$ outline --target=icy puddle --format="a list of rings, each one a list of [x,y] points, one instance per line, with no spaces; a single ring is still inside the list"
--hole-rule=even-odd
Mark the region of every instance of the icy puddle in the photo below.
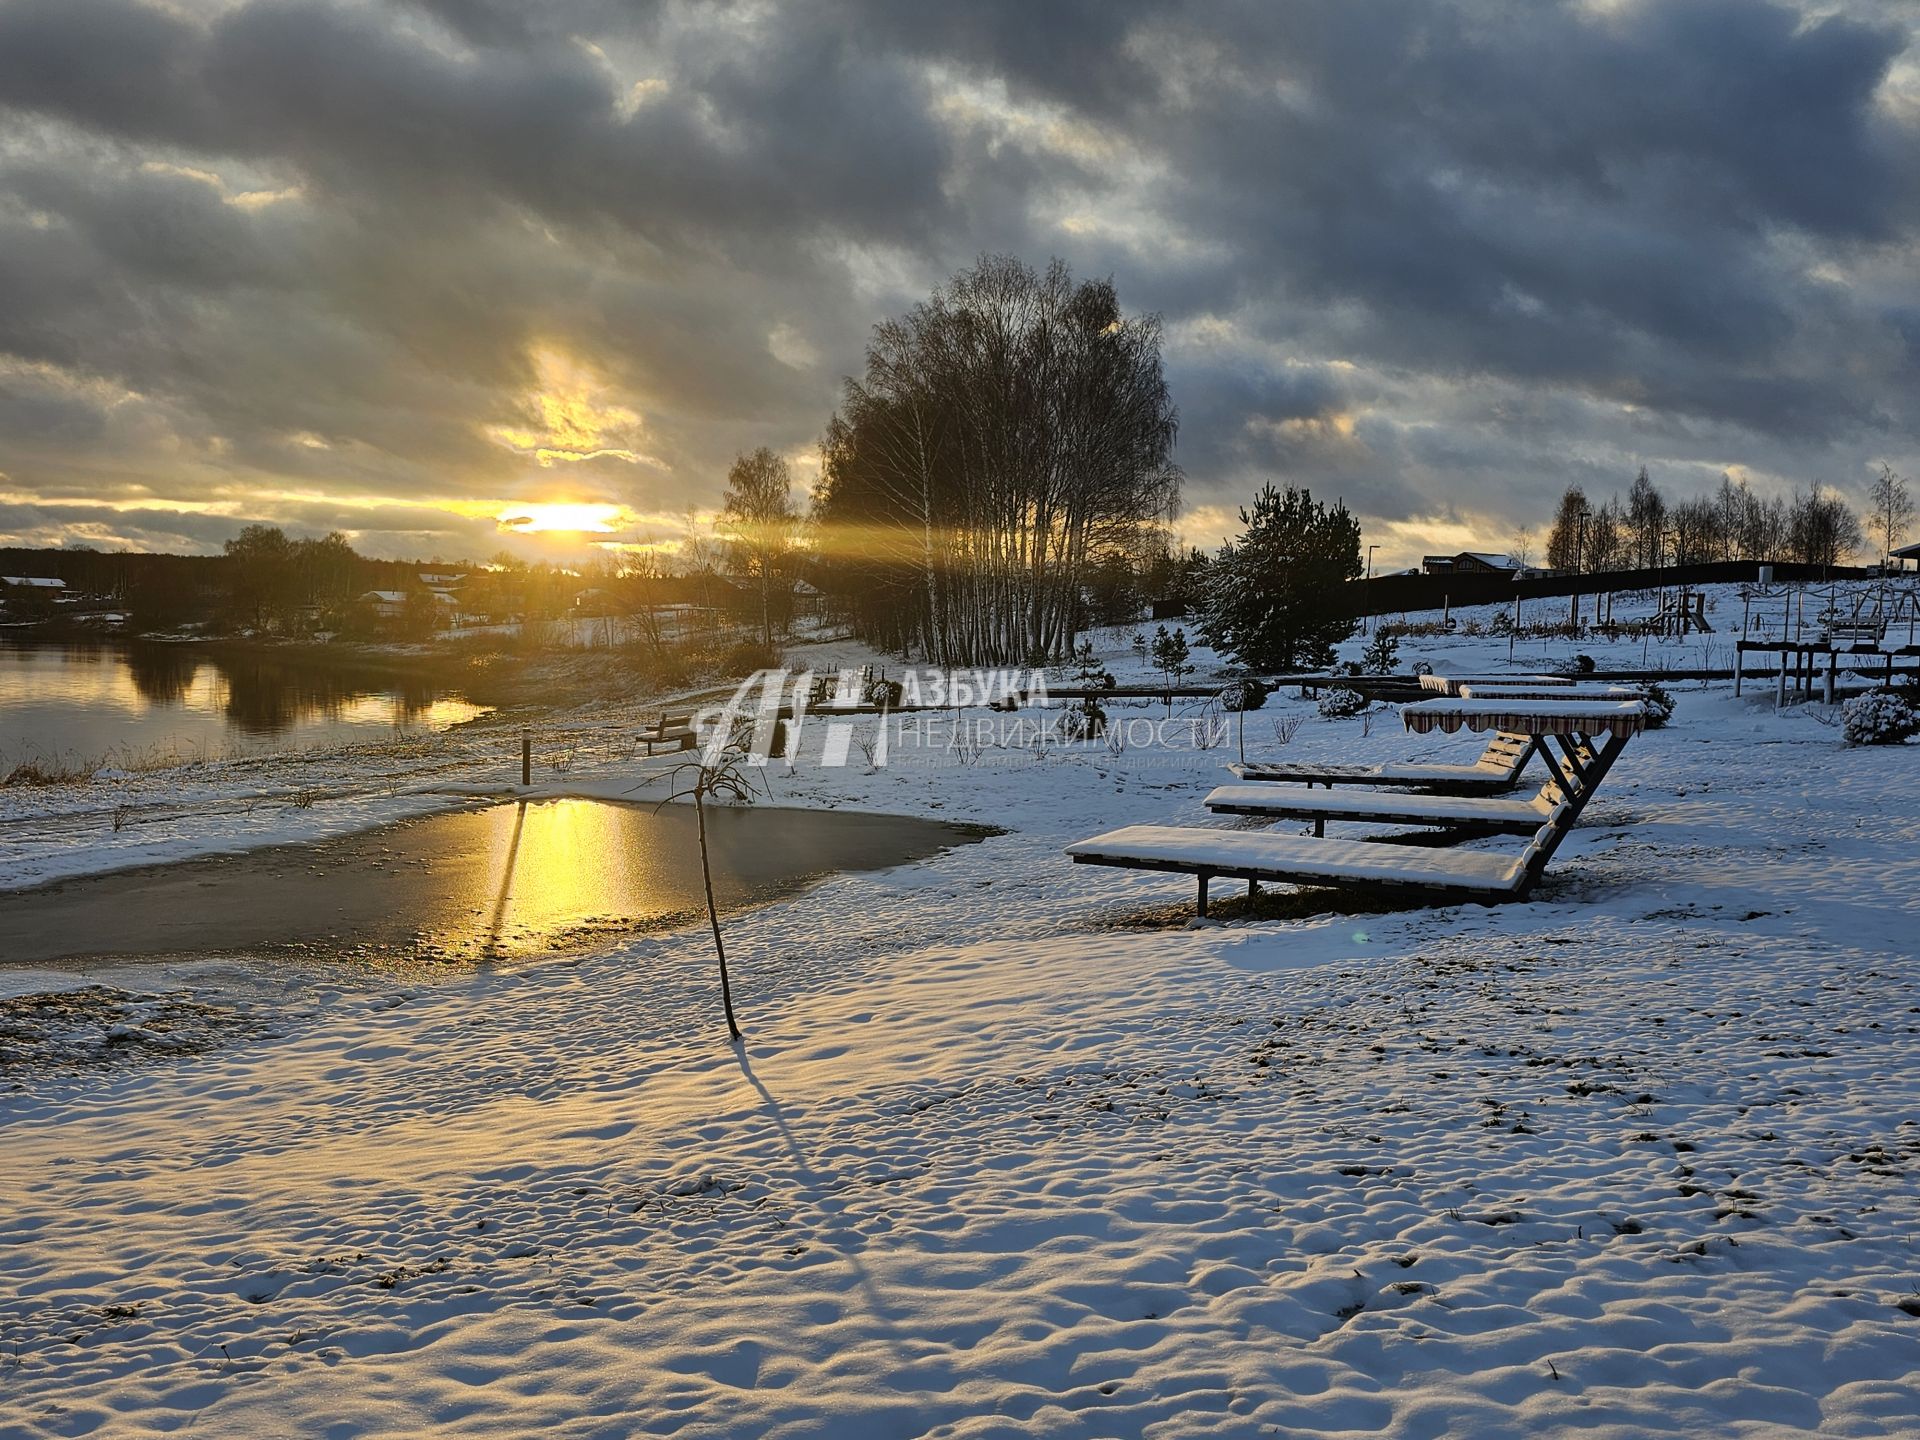
[[[428,817],[339,839],[114,873],[6,895],[0,902],[0,960],[16,966],[43,966],[89,958],[285,955],[384,964],[518,958],[581,947],[595,939],[685,923],[704,914],[696,824],[691,806],[652,807],[560,798]],[[987,837],[989,829],[887,815],[755,807],[708,811],[716,898],[727,909],[777,899],[827,874],[894,867]]]

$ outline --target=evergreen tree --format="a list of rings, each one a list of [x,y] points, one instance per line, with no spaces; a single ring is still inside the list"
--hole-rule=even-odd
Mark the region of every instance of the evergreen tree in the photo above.
[[[1353,632],[1353,604],[1345,585],[1362,573],[1359,523],[1340,501],[1330,506],[1313,500],[1308,490],[1266,486],[1240,517],[1245,528],[1238,540],[1226,545],[1208,568],[1204,603],[1195,629],[1216,650],[1258,673],[1321,668],[1331,662],[1335,645]]]
[[[1170,633],[1165,625],[1158,626],[1151,650],[1153,663],[1161,672],[1167,688],[1167,702],[1170,713],[1172,698],[1172,689],[1184,675],[1190,673],[1194,667],[1189,662],[1189,648],[1183,629],[1177,628]]]

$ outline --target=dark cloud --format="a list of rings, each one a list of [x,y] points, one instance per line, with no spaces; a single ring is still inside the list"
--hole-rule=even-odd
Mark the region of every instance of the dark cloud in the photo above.
[[[104,533],[205,549],[244,517],[353,528],[373,550],[487,548],[493,527],[435,505],[558,496],[611,499],[653,516],[712,501],[731,453],[765,442],[800,454],[817,434],[869,326],[983,251],[1007,249],[1115,277],[1127,304],[1163,311],[1192,503],[1223,514],[1266,476],[1304,481],[1410,536],[1423,518],[1490,526],[1574,480],[1605,491],[1645,463],[1680,489],[1740,464],[1768,483],[1862,480],[1871,461],[1920,468],[1920,55],[1911,8],[1881,0],[1803,8],[1760,0],[1334,0],[1182,6],[1169,0],[791,5],[285,0],[165,7],[136,0],[0,0],[0,491],[40,500],[0,512],[7,534]],[[179,520],[72,502],[178,504]]]

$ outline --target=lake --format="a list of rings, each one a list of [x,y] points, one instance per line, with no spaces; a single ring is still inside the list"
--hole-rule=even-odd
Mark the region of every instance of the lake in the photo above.
[[[51,769],[73,769],[103,764],[127,766],[378,740],[445,729],[486,712],[442,685],[301,655],[215,653],[189,645],[131,642],[120,644],[25,644],[0,640],[0,775],[25,762]]]
[[[87,877],[7,895],[0,912],[0,958],[27,966],[87,959],[239,957],[313,962],[338,959],[383,966],[511,959],[585,947],[608,938],[697,922],[705,911],[694,813],[689,805],[651,806],[557,798],[444,813],[336,839]],[[906,864],[995,833],[987,828],[892,815],[755,806],[709,808],[708,820],[717,904],[728,909],[775,899],[827,874]]]

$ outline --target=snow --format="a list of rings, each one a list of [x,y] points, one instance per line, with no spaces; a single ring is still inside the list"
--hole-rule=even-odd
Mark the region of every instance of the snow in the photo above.
[[[1099,828],[1153,824],[1224,837],[1202,806],[1239,742],[1209,749],[970,747],[833,770],[812,763],[825,731],[767,777],[778,801],[1002,824],[1009,833],[905,869],[843,877],[726,922],[747,1045],[724,1044],[710,954],[694,931],[617,942],[564,961],[440,979],[343,977],[245,1011],[246,1033],[188,1055],[148,1044],[173,1034],[160,1006],[112,998],[119,1063],[0,1075],[0,1435],[22,1435],[734,1437],[1436,1435],[1911,1434],[1920,1408],[1920,985],[1911,944],[1920,903],[1919,748],[1845,746],[1834,713],[1681,686],[1672,725],[1634,739],[1528,903],[1344,913],[1334,895],[1190,929],[1191,879],[1070,864],[1060,850]],[[6,882],[366,825],[496,787],[516,761],[493,731],[368,760],[320,757],[110,783],[118,804],[165,818],[109,829],[96,788],[4,798],[14,820],[68,827],[0,851]],[[1472,747],[1365,717],[1329,722],[1290,694],[1243,718],[1249,760],[1468,761]],[[535,791],[644,798],[664,790],[663,768],[581,743],[563,774],[544,741]],[[1403,642],[1402,663],[1497,673],[1507,641],[1455,636]],[[1522,641],[1514,665],[1539,669],[1581,647]],[[1112,702],[1113,715],[1159,722],[1164,707]],[[1663,647],[1677,669],[1696,663],[1699,641]],[[568,718],[582,737],[613,717]]]
[[[1462,682],[1457,684],[1456,691],[1460,698],[1468,700],[1529,700],[1553,702],[1608,701],[1630,700],[1640,696],[1643,692],[1631,686],[1613,685],[1581,685],[1545,686],[1538,684],[1490,682]]]

